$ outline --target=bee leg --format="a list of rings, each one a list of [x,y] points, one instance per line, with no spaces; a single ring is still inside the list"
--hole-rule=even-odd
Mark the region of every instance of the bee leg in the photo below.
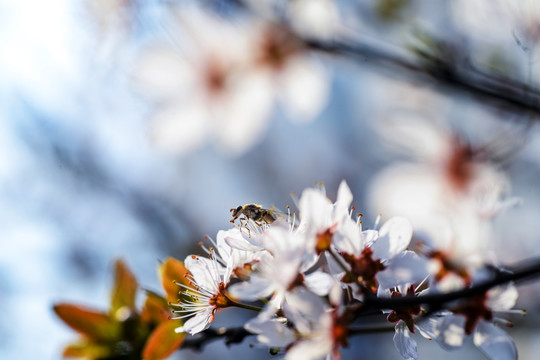
[[[240,224],[240,228],[243,228],[247,230],[248,232],[248,237],[251,237],[250,230],[247,226],[247,222],[250,221],[246,218],[240,218],[239,220]]]

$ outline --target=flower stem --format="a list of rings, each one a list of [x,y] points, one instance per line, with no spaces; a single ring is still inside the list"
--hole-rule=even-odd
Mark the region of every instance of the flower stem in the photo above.
[[[246,309],[251,310],[258,312],[261,312],[263,309],[260,307],[252,305],[240,303],[232,300],[229,297],[228,299],[230,302],[230,306],[234,306]]]
[[[350,274],[350,270],[347,267],[337,255],[332,249],[333,248],[331,248],[327,250],[328,252],[332,257],[344,271],[348,274]]]

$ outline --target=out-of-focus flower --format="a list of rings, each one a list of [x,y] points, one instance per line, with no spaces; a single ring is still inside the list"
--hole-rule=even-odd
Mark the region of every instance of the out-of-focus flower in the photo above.
[[[499,212],[519,202],[515,199],[505,198],[509,190],[509,184],[504,175],[491,163],[482,158],[482,153],[448,130],[441,124],[437,125],[431,120],[414,114],[409,116],[399,116],[384,120],[380,130],[384,137],[413,157],[413,161],[396,163],[381,171],[372,182],[371,201],[372,207],[386,216],[402,215],[406,217],[412,222],[417,237],[425,241],[424,252],[429,253],[430,249],[438,249],[433,254],[436,260],[433,264],[441,270],[439,280],[449,280],[451,274],[457,274],[466,282],[472,271],[486,261],[486,251],[491,232],[489,220]],[[451,287],[458,285],[454,280],[446,284]],[[433,268],[434,273],[439,271]]]
[[[463,345],[465,336],[472,335],[474,344],[490,359],[505,360],[517,360],[517,351],[511,337],[493,322],[497,321],[509,325],[508,321],[496,317],[496,315],[517,312],[511,310],[517,300],[518,294],[516,288],[511,284],[491,289],[485,294],[465,300],[453,310],[454,314],[447,313],[437,319],[434,329],[436,341],[446,350],[453,350]]]
[[[287,13],[290,25],[302,35],[318,39],[329,39],[335,36],[339,31],[339,11],[335,0],[295,0],[290,2]]]
[[[265,93],[269,93],[272,98],[278,100],[292,120],[298,122],[304,122],[311,121],[323,108],[326,104],[329,90],[329,77],[323,65],[308,54],[308,50],[303,41],[289,28],[279,23],[265,22],[256,22],[251,25],[251,51],[253,63],[251,76],[264,79],[263,83],[267,83]]]
[[[231,153],[241,153],[254,144],[266,126],[266,117],[270,109],[271,99],[266,90],[265,79],[243,74],[244,70],[249,64],[249,55],[251,51],[244,29],[216,16],[200,11],[195,11],[185,8],[178,17],[181,34],[181,45],[165,44],[149,48],[142,55],[135,76],[138,85],[143,93],[155,99],[158,103],[151,123],[151,136],[157,145],[175,153],[185,153],[212,141]]]
[[[307,55],[307,49],[301,40],[289,29],[278,23],[242,19],[235,22],[218,17],[199,10],[181,8],[177,17],[180,34],[176,48],[171,44],[149,47],[142,56],[134,76],[141,92],[154,99],[157,103],[151,126],[151,135],[156,144],[175,153],[185,153],[212,141],[232,155],[242,154],[259,140],[267,126],[275,100],[279,100],[292,119],[301,122],[313,119],[326,103],[329,87],[327,74],[322,66]]]
[[[128,26],[132,19],[129,18],[129,11],[135,6],[131,0],[88,0],[86,3],[89,13],[91,14],[98,25],[101,31],[107,32],[110,31],[121,31],[123,28]]]
[[[97,57],[103,57],[106,62],[113,60],[124,46],[132,31],[136,22],[138,14],[138,4],[132,0],[85,0],[86,6],[91,21],[96,25],[95,29],[97,52]]]
[[[183,342],[185,334],[175,334],[174,329],[178,325],[168,319],[171,315],[166,299],[155,293],[147,292],[147,298],[140,313],[136,310],[135,303],[137,287],[137,280],[122,261],[118,260],[115,264],[115,279],[111,295],[111,305],[108,312],[101,312],[71,304],[59,303],[54,306],[55,313],[70,327],[82,335],[80,340],[67,346],[64,350],[63,356],[92,359],[124,359],[128,357],[151,359],[164,359],[174,352]],[[162,274],[170,274],[181,265],[171,266],[171,260],[167,260],[162,267]]]
[[[521,43],[524,46],[531,48],[537,45],[540,41],[540,4],[534,0],[506,0],[505,3],[506,7],[509,11],[509,13],[512,18],[512,22],[514,33],[513,33]]]
[[[534,0],[495,0],[488,2],[480,0],[459,0],[451,2],[451,14],[456,22],[466,35],[496,44],[513,38],[517,42],[519,46],[526,50],[533,50],[540,40],[540,4]]]
[[[339,11],[338,5],[335,0],[294,0],[285,2],[273,0],[247,0],[246,2],[252,10],[263,17],[273,19],[275,22],[284,17],[290,27],[294,29],[300,35],[305,36],[311,39],[329,39],[338,34],[341,30]]]

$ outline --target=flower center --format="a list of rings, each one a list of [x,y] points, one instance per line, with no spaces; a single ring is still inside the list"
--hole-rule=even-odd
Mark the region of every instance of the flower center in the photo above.
[[[439,251],[434,251],[427,255],[429,257],[437,262],[438,262],[439,268],[435,275],[435,280],[439,282],[446,277],[451,274],[455,274],[464,281],[466,285],[470,284],[472,280],[470,275],[467,270],[467,269],[452,262],[443,252]]]
[[[372,258],[373,252],[370,248],[366,247],[363,251],[360,257],[345,253],[340,253],[345,261],[349,264],[351,268],[350,272],[345,275],[342,280],[344,283],[360,282],[368,289],[373,292],[377,292],[378,283],[375,276],[378,272],[383,270],[386,268],[379,259],[375,260]]]
[[[469,145],[457,139],[454,142],[452,152],[446,164],[446,175],[452,187],[459,191],[465,191],[473,175],[473,151]]]
[[[454,313],[463,315],[466,319],[465,326],[465,333],[469,335],[472,333],[480,319],[483,319],[490,322],[493,318],[493,314],[491,310],[487,308],[486,303],[486,293],[477,296],[469,299],[458,305],[457,308],[453,310]]]
[[[414,316],[419,315],[421,311],[420,305],[410,305],[412,306],[397,309],[392,311],[387,318],[388,321],[393,323],[397,322],[402,319],[407,326],[409,330],[413,333],[415,332],[414,323]],[[406,292],[406,296],[416,296],[415,291],[415,285],[410,285]],[[391,296],[394,297],[400,297],[403,295],[398,291],[392,291]]]
[[[264,66],[268,66],[275,69],[280,69],[284,67],[289,57],[301,50],[302,45],[288,29],[276,25],[266,29],[263,38],[259,53],[259,62]]]
[[[217,293],[209,300],[209,304],[214,307],[215,307],[216,310],[222,309],[220,308],[225,308],[232,305],[232,301],[226,296],[226,292],[225,291],[227,287],[222,281],[219,285],[219,289]]]
[[[324,231],[317,234],[317,240],[315,248],[317,255],[319,255],[323,252],[329,250],[331,245],[333,236],[335,232],[335,228],[337,225],[337,223],[328,228]]]

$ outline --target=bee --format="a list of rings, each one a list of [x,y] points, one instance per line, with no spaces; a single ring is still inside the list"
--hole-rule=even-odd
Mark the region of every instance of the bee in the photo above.
[[[233,218],[229,222],[234,223],[241,215],[245,216],[239,219],[242,226],[244,226],[244,222],[250,219],[254,221],[258,226],[265,224],[270,224],[279,218],[279,212],[275,210],[267,209],[262,208],[262,206],[257,204],[248,204],[241,206],[239,206],[235,209],[230,209]]]

